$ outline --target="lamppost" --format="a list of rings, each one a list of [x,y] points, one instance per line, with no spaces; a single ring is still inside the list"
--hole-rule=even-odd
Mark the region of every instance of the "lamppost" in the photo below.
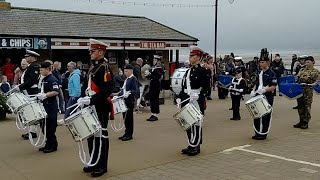
[[[218,20],[218,0],[216,0],[215,3],[215,35],[214,50],[214,59],[216,63],[217,49],[217,28],[218,24],[217,26]],[[231,5],[234,1],[235,0],[228,0]]]

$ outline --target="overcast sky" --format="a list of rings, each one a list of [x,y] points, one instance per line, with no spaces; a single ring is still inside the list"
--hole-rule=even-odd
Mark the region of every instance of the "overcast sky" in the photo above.
[[[228,0],[219,0],[218,21],[218,51],[229,50],[256,50],[265,47],[273,49],[282,50],[316,49],[320,49],[320,9],[320,0],[235,0],[233,4],[229,4]],[[212,51],[214,39],[214,8],[173,8],[151,7],[124,5],[116,5],[106,2],[100,3],[96,0],[63,0],[6,0],[14,6],[27,7],[56,9],[76,11],[81,11],[96,12],[110,14],[119,14],[145,16],[183,32],[200,39],[199,45],[208,51]],[[115,0],[115,1],[138,2],[177,3],[190,4],[198,3],[207,4],[213,4],[213,0]],[[104,1],[112,1],[110,0],[101,0]]]

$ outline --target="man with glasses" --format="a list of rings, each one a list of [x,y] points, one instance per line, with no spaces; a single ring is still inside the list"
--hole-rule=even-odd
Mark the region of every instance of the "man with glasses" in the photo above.
[[[80,105],[95,105],[96,112],[98,116],[99,121],[103,129],[107,128],[108,124],[109,116],[113,111],[112,104],[110,97],[114,88],[112,73],[104,57],[107,49],[108,45],[100,41],[94,39],[90,39],[90,55],[93,65],[90,69],[88,75],[88,81],[87,96],[83,98],[79,98],[77,102]],[[101,134],[99,132],[92,137],[88,138],[88,145],[90,156],[93,152],[93,157],[92,162],[96,162],[99,154],[99,147],[101,147],[101,152],[100,157],[98,163],[94,166],[84,167],[83,170],[85,172],[91,172],[91,177],[97,177],[101,176],[107,172],[109,145],[108,132],[107,130],[103,130]],[[100,140],[102,144],[100,145]]]

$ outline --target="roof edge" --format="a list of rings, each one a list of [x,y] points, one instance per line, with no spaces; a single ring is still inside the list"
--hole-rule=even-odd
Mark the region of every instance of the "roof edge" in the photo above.
[[[57,12],[61,13],[78,14],[94,15],[105,16],[110,16],[123,17],[136,18],[140,18],[149,19],[143,16],[139,16],[125,15],[110,14],[98,13],[86,12],[76,11],[60,10],[54,9],[38,8],[31,8],[25,7],[13,6],[15,7],[11,7],[11,9],[26,10],[40,11],[49,12]]]
[[[194,39],[194,41],[199,41],[199,39],[189,35],[183,32],[177,30],[173,28],[163,24],[152,19],[145,17],[147,19],[158,24],[174,31],[184,35],[190,38]]]

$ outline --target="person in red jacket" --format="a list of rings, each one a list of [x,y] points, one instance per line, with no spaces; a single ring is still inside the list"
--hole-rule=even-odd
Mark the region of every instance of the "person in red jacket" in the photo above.
[[[6,63],[2,68],[3,75],[7,76],[8,81],[10,84],[11,85],[13,84],[14,76],[14,71],[16,68],[16,66],[15,65],[11,63],[11,59],[10,58],[6,58]]]

